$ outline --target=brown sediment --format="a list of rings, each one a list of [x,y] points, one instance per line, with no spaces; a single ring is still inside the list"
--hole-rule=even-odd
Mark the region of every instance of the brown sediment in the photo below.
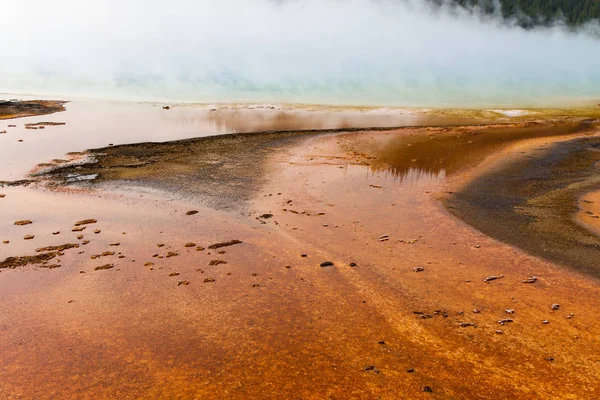
[[[224,247],[226,247],[242,243],[242,241],[238,240],[232,240],[230,241],[213,244],[208,247],[210,249],[218,249]]]
[[[63,111],[65,110],[64,105],[67,102],[63,101],[30,100],[32,101],[0,101],[0,120],[42,115],[45,115]]]
[[[5,259],[4,261],[0,262],[0,268],[15,268],[21,266],[25,266],[29,264],[40,264],[56,257],[56,253],[52,252],[51,253],[47,253],[30,256],[10,257]]]
[[[79,246],[78,244],[68,243],[66,244],[54,246],[48,246],[36,249],[36,252],[41,252],[58,251],[62,251],[73,248],[78,248]]]
[[[52,126],[59,126],[66,125],[66,123],[64,122],[40,122],[36,123],[29,123],[25,124],[25,128],[39,127]]]
[[[76,222],[74,225],[77,226],[85,225],[89,224],[93,224],[97,223],[97,220],[95,219],[84,219],[86,220],[81,220]]]

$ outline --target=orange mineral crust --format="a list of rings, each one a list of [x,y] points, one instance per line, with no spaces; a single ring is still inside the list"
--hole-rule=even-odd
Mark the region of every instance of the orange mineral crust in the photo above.
[[[540,146],[559,146],[572,140],[596,138],[596,127],[572,122],[561,124],[396,129],[290,135],[283,141],[240,137],[211,141],[140,145],[96,152],[98,164],[83,166],[81,175],[99,175],[87,181],[67,181],[72,171],[35,177],[26,185],[0,187],[0,298],[4,309],[0,316],[0,398],[312,398],[417,399],[600,398],[600,288],[597,276],[534,255],[482,233],[456,216],[459,211],[449,209],[453,196],[481,177],[520,157],[535,156]],[[219,146],[227,157],[213,159]],[[575,199],[594,201],[593,194]],[[246,144],[256,151],[235,148]]]

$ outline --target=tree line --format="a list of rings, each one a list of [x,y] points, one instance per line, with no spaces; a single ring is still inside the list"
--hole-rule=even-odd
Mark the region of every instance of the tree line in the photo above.
[[[492,14],[499,13],[504,17],[508,19],[514,19],[523,27],[532,27],[542,25],[550,25],[558,21],[562,21],[572,27],[576,27],[592,20],[600,20],[600,0],[450,0],[462,7],[478,7],[485,13]],[[433,0],[440,4],[444,0]]]

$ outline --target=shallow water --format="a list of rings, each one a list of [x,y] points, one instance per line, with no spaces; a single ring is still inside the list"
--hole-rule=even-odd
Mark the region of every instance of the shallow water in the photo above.
[[[2,164],[0,171],[0,180],[20,180],[38,163],[65,158],[65,153],[120,144],[147,142],[159,142],[240,132],[321,129],[334,129],[354,127],[379,127],[455,123],[462,120],[420,115],[403,109],[356,111],[312,111],[259,105],[233,106],[224,105],[206,106],[180,105],[164,111],[163,104],[122,102],[77,101],[65,104],[67,111],[49,115],[0,121],[0,131],[7,130],[6,134],[0,135],[0,160]],[[64,126],[50,126],[37,130],[25,129],[24,124],[42,122],[66,122]],[[10,129],[8,125],[18,125]]]

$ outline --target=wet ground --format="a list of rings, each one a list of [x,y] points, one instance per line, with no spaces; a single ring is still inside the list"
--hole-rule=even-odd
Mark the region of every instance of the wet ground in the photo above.
[[[596,136],[571,140],[557,144],[539,145],[532,154],[524,154],[509,164],[482,175],[461,190],[451,195],[446,203],[451,212],[484,233],[505,242],[519,247],[535,255],[594,276],[600,276],[600,237],[579,224],[576,220],[581,196],[600,187],[600,151],[600,139]],[[585,218],[593,218],[599,216],[591,210],[585,210]]]
[[[595,398],[599,396],[600,285],[594,276],[582,275],[492,238],[449,214],[440,200],[494,169],[520,157],[536,157],[537,147],[589,136],[592,128],[573,123],[557,125],[519,123],[508,126],[445,128],[417,128],[294,136],[270,146],[271,140],[253,143],[251,137],[107,148],[100,174],[108,173],[94,186],[89,183],[49,187],[42,184],[0,188],[0,241],[0,257],[43,255],[42,247],[73,243],[79,246],[65,250],[46,263],[0,269],[0,334],[0,393],[7,398],[486,398]],[[198,192],[177,194],[221,178],[243,206],[219,212]],[[126,161],[139,168],[140,186],[126,182]],[[252,178],[237,187],[225,178],[242,174]],[[170,154],[178,158],[177,167],[168,163]],[[226,157],[212,160],[221,148]],[[76,225],[87,218],[97,222]],[[150,159],[155,166],[141,165]]]

